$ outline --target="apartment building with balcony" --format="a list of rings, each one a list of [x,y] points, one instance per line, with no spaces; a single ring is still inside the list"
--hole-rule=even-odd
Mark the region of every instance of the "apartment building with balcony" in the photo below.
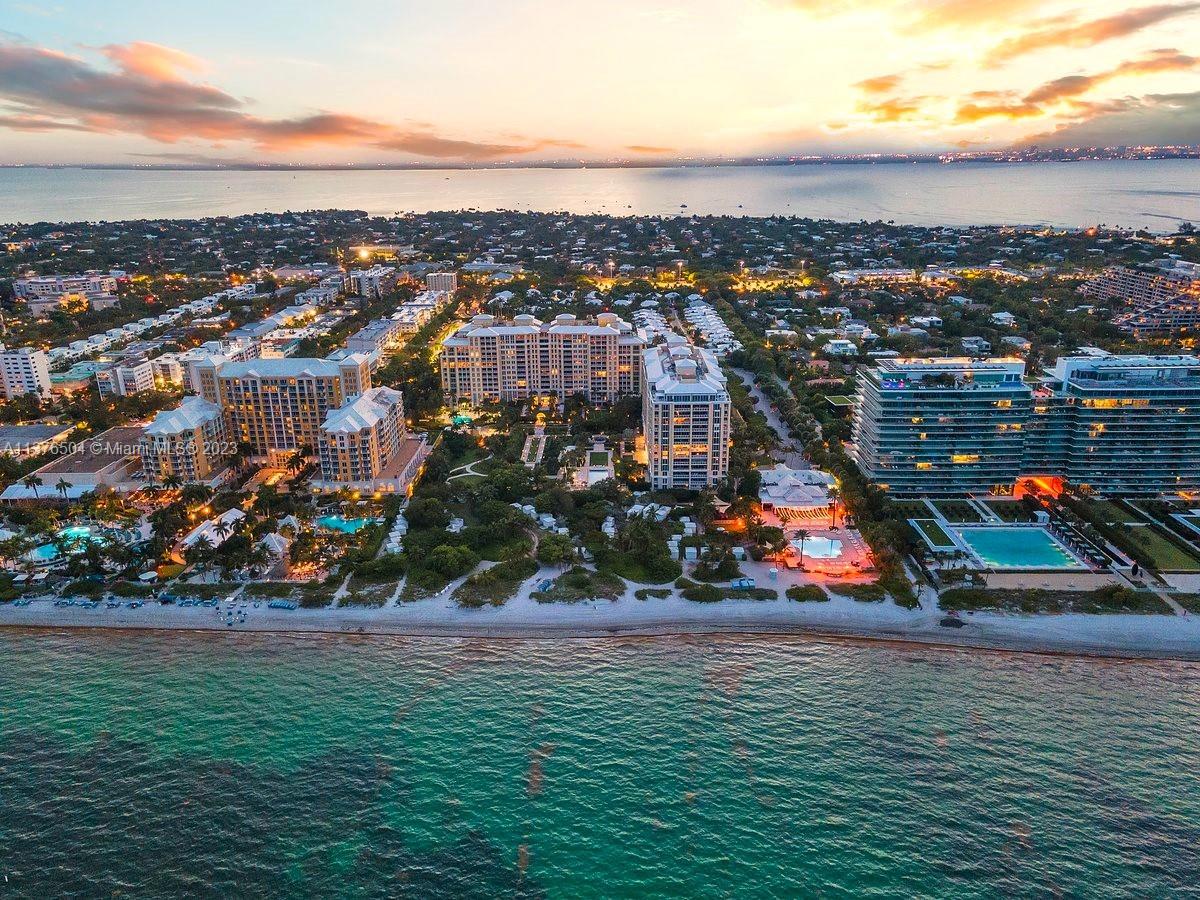
[[[1166,356],[1063,357],[1036,383],[1026,438],[1025,474],[1046,474],[1065,479],[1069,484],[1105,495],[1151,496],[1200,490],[1200,356]]]
[[[468,400],[472,403],[518,401],[533,397],[554,397],[561,399],[579,394],[592,403],[610,403],[622,396],[641,394],[642,381],[639,357],[646,341],[627,322],[608,312],[591,321],[582,321],[569,314],[558,315],[552,323],[544,323],[529,315],[519,315],[507,323],[489,315],[477,315],[443,342],[440,363],[443,392],[452,400]]]
[[[1157,334],[1174,332],[1181,329],[1200,328],[1200,265],[1174,260],[1160,260],[1155,264],[1140,268],[1116,266],[1080,286],[1079,293],[1091,299],[1105,301],[1118,301],[1121,305],[1112,322],[1123,330],[1137,334]]]
[[[943,496],[1010,493],[1022,478],[1053,479],[1108,496],[1155,496],[1200,490],[1200,356],[1117,356],[1105,355],[1062,357],[1041,378],[1027,378],[1020,360],[882,359],[877,367],[860,370],[854,421],[852,455],[863,474],[897,496]]]
[[[28,394],[35,394],[43,399],[49,399],[51,392],[51,381],[47,354],[43,350],[26,347],[7,349],[0,343],[0,386],[8,400]]]
[[[896,495],[939,495],[1007,493],[1022,472],[1026,427],[1032,404],[1032,389],[1024,379],[1024,361],[1005,359],[976,360],[963,358],[912,359],[881,359],[876,367],[860,368],[853,426],[853,457],[864,475]]]
[[[681,488],[698,490],[718,482],[728,474],[731,431],[731,403],[725,376],[713,354],[708,350],[688,343],[680,336],[672,335],[663,343],[644,350],[641,356],[643,390],[643,428],[647,455],[649,480],[653,489]]]
[[[330,411],[322,424],[316,449],[320,465],[320,475],[312,484],[314,491],[327,491],[345,488],[371,492],[404,493],[412,483],[429,449],[421,437],[407,434],[402,393],[386,387],[374,387],[340,407]]]
[[[254,454],[277,464],[284,463],[291,454],[303,447],[317,448],[321,424],[330,412],[371,388],[370,360],[364,355],[351,353],[338,360],[297,358],[261,359],[231,362],[215,358],[198,362],[195,367],[200,396],[220,406],[225,414],[231,441],[250,443]]]
[[[197,396],[188,396],[177,409],[160,412],[144,431],[141,438],[141,457],[143,470],[147,484],[162,484],[173,475],[185,483],[197,482],[210,483],[225,469],[225,461],[234,451],[226,430],[225,418],[220,407]]]

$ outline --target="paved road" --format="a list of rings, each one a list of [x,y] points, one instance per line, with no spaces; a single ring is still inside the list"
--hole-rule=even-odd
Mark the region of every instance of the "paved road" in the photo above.
[[[732,370],[743,382],[755,404],[756,409],[764,415],[768,424],[780,437],[784,446],[775,456],[790,467],[796,469],[805,469],[812,467],[800,452],[785,452],[789,448],[794,448],[798,446],[789,428],[771,404],[770,400],[754,382],[754,375],[749,371],[736,368]]]

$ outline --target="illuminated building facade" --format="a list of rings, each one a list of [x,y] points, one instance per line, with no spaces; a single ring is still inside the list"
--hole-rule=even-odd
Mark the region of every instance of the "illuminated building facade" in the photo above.
[[[562,399],[579,394],[592,403],[610,403],[623,396],[640,394],[642,383],[638,357],[646,342],[629,323],[609,312],[598,316],[594,322],[580,321],[570,314],[559,315],[548,325],[529,315],[516,316],[511,322],[501,322],[489,315],[477,315],[442,343],[440,365],[443,391],[453,400],[468,400],[473,403],[511,401],[552,395]]]
[[[653,489],[682,488],[698,490],[718,482],[728,474],[731,430],[731,403],[724,374],[712,352],[687,343],[683,337],[673,335],[665,342],[642,352],[643,402],[643,425],[648,461],[648,476]]]

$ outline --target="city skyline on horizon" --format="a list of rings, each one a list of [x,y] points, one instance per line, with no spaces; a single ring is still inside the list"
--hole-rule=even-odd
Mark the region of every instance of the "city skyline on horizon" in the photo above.
[[[6,22],[0,40],[0,164],[191,165],[369,165],[589,162],[944,152],[1036,147],[1200,144],[1200,92],[1192,89],[1200,58],[1186,52],[1200,34],[1200,2],[1032,4],[1031,0],[938,0],[917,10],[892,0],[850,0],[833,6],[801,0],[761,0],[748,4],[618,1],[597,14],[581,4],[526,0],[481,28],[478,6],[468,2],[440,4],[357,2],[348,9],[306,9],[304,19],[282,17],[283,7],[171,9],[137,3],[115,11],[86,0],[42,9],[23,2],[0,2]]]

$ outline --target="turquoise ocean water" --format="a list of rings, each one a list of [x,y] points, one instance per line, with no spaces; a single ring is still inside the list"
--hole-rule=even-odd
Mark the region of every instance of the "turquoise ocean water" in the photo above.
[[[1200,667],[1187,664],[1103,661],[778,638],[714,638],[536,642],[305,636],[10,632],[0,636],[0,870],[3,896],[676,896],[723,897],[866,896],[1181,896],[1200,884]]]

